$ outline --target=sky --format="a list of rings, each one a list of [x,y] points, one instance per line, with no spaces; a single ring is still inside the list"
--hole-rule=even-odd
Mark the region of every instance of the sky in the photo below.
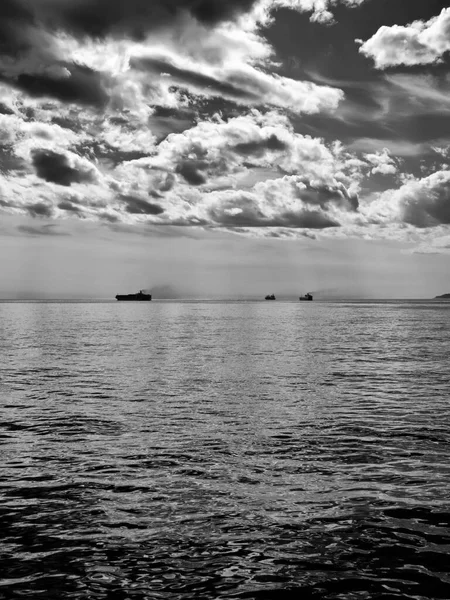
[[[157,298],[198,297],[260,297],[269,292],[288,299],[311,291],[319,298],[427,298],[450,291],[450,8],[439,0],[118,0],[0,0],[0,298],[105,298],[146,288]]]

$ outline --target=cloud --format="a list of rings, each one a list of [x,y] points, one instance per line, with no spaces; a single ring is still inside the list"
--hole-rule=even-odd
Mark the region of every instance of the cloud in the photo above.
[[[313,22],[321,23],[325,25],[329,25],[334,23],[333,8],[341,3],[349,8],[358,6],[368,0],[261,0],[255,3],[253,17],[266,23],[271,20],[273,12],[279,8],[287,8],[301,12],[306,12],[311,13],[310,20]]]
[[[159,56],[133,56],[130,61],[131,68],[151,72],[155,77],[168,79],[172,85],[181,87],[198,95],[208,97],[223,97],[248,106],[264,104],[288,108],[296,112],[309,114],[324,111],[334,111],[344,96],[340,90],[327,86],[320,86],[310,82],[299,81],[280,76],[274,73],[268,73],[242,60],[238,62],[234,56],[223,56],[220,64],[208,63],[207,53],[200,62],[185,55]]]
[[[398,170],[397,165],[391,156],[388,149],[384,148],[382,152],[378,152],[370,154],[365,154],[364,157],[373,167],[371,171],[372,174],[393,175],[397,174]]]
[[[189,173],[194,169],[210,182],[227,176],[234,177],[247,173],[249,163],[253,167],[272,169],[281,175],[296,173],[316,180],[327,181],[337,176],[343,184],[349,187],[356,187],[358,178],[354,165],[349,159],[354,157],[345,153],[339,144],[327,146],[321,139],[295,134],[288,118],[274,111],[263,113],[255,110],[246,114],[225,121],[218,116],[208,121],[203,121],[185,132],[168,136],[166,140],[160,143],[157,151],[153,156],[128,163],[119,171],[125,175],[125,170],[137,170],[161,169],[167,172],[179,172],[181,167],[187,164],[191,167]],[[200,179],[194,183],[200,184]]]
[[[400,206],[401,216],[404,221],[418,227],[428,227],[443,224],[450,225],[450,171],[442,171],[433,174],[421,180],[409,182],[405,185],[395,194],[394,199],[398,201]]]
[[[250,155],[258,157],[262,157],[267,151],[282,151],[287,148],[287,144],[278,138],[273,132],[269,137],[253,141],[241,142],[234,146],[233,150],[239,154],[246,156]]]
[[[17,230],[28,235],[37,236],[67,236],[71,234],[61,231],[58,229],[56,224],[48,223],[49,224],[37,225],[18,225]]]
[[[202,169],[206,169],[208,167],[208,163],[204,161],[194,160],[183,160],[176,166],[176,172],[180,174],[186,181],[188,183],[195,186],[198,186],[206,183],[206,176],[202,173]]]
[[[268,210],[255,196],[249,195],[236,194],[225,199],[209,209],[208,214],[214,224],[225,227],[259,227],[270,228],[281,227],[315,229],[322,229],[339,226],[338,222],[322,211],[303,207],[293,209],[281,206],[281,211]]]
[[[202,23],[210,25],[233,18],[251,8],[255,0],[230,0],[226,2],[219,0],[163,0],[129,0],[125,3],[121,0],[72,0],[68,1],[54,0],[3,0],[0,9],[2,46],[16,50],[16,40],[18,33],[41,24],[49,29],[64,30],[80,36],[103,37],[110,35],[124,35],[137,39],[142,39],[151,31],[164,26],[173,24],[176,20],[188,15]],[[32,32],[24,32],[31,36]]]
[[[81,217],[83,213],[82,207],[78,204],[75,202],[68,200],[63,200],[57,204],[57,208],[61,210],[61,211],[65,211],[76,214],[77,216]]]
[[[415,21],[406,26],[395,25],[390,27],[382,26],[373,37],[364,42],[357,40],[361,44],[360,52],[366,56],[373,59],[377,68],[382,69],[402,65],[409,66],[430,64],[440,62],[446,52],[450,52],[450,8],[444,8],[439,15],[427,21]]]
[[[357,211],[359,207],[359,200],[356,193],[350,193],[343,184],[338,182],[328,183],[311,181],[306,178],[300,178],[295,176],[291,178],[291,183],[295,189],[295,193],[302,202],[308,205],[314,205],[319,206],[324,209],[331,205],[342,208],[348,211]]]
[[[121,196],[119,200],[123,201],[126,207],[125,209],[128,213],[133,214],[160,215],[164,212],[164,208],[157,204],[148,202],[144,199],[138,197],[132,196]]]
[[[436,172],[422,179],[412,179],[408,181],[397,190],[390,190],[384,193],[366,208],[365,214],[376,222],[383,223],[401,222],[420,228],[437,227],[441,225],[450,225],[450,170]]]
[[[394,174],[394,167],[400,164],[386,149],[358,156],[337,143],[326,144],[323,140],[295,133],[288,116],[275,111],[263,112],[252,110],[227,120],[216,115],[195,125],[182,133],[174,133],[152,148],[148,155],[122,155],[124,160],[103,162],[102,129],[96,135],[100,147],[85,145],[86,133],[73,131],[54,124],[23,121],[16,115],[3,115],[5,135],[9,134],[10,146],[22,157],[21,171],[8,171],[2,191],[2,205],[5,211],[41,217],[65,218],[72,217],[124,225],[151,223],[155,226],[197,227],[232,230],[244,234],[288,237],[292,235],[314,235],[313,231],[340,232],[344,235],[375,235],[373,226],[386,228],[392,222],[399,229],[405,224],[418,228],[433,226],[445,221],[444,204],[430,204],[430,189],[436,194],[439,184],[432,181],[417,203],[404,198],[408,188],[415,183],[419,189],[426,187],[426,181],[413,178],[398,189],[368,199],[361,195],[366,176],[372,173]],[[84,148],[90,152],[90,160],[77,154]]]
[[[96,177],[95,169],[85,161],[74,155],[70,156],[61,154],[48,150],[34,150],[32,153],[32,163],[35,168],[37,176],[47,181],[55,183],[64,186],[69,186],[73,183],[85,183],[95,181]]]
[[[21,73],[16,79],[8,79],[3,76],[4,80],[28,93],[31,97],[49,97],[57,99],[63,102],[83,104],[101,108],[105,106],[109,98],[102,82],[102,76],[98,73],[87,67],[80,65],[66,63],[65,66],[67,73],[61,76],[54,75]]]
[[[53,217],[54,211],[52,205],[42,202],[36,202],[38,203],[29,204],[24,207],[29,214],[34,217]]]
[[[89,36],[93,38],[112,36],[126,36],[139,40],[145,38],[148,33],[167,26],[171,26],[188,17],[208,26],[213,26],[219,23],[237,19],[245,14],[247,22],[266,21],[273,10],[282,7],[312,13],[312,20],[320,22],[329,22],[332,7],[341,2],[349,6],[358,6],[365,0],[227,0],[157,0],[129,0],[125,3],[121,0],[72,0],[68,1],[54,0],[2,0],[0,15],[2,26],[0,30],[4,45],[8,42],[15,44],[11,39],[17,36],[18,31],[35,26],[39,23],[50,29],[63,30],[74,33],[78,36]]]
[[[246,105],[269,104],[307,113],[335,110],[342,97],[342,91],[280,76],[273,72],[272,48],[260,31],[276,8],[285,5],[295,10],[319,12],[325,1],[297,0],[281,2],[277,0],[153,0],[130,0],[125,3],[121,0],[6,0],[0,9],[3,19],[0,31],[0,79],[36,98],[54,98],[63,103],[76,103],[99,109],[115,110],[128,106],[134,111],[149,112],[148,104],[159,102],[164,106],[181,106],[180,89],[205,97],[221,97]],[[149,71],[154,77],[152,82],[131,72]],[[348,5],[359,4],[356,0],[346,0]],[[326,5],[333,6],[337,2],[331,0]]]
[[[242,98],[247,100],[247,102],[255,100],[257,97],[248,90],[243,89],[230,83],[222,81],[210,75],[203,74],[193,70],[178,67],[167,60],[161,58],[148,57],[144,58],[133,58],[130,63],[130,67],[147,71],[156,74],[170,75],[175,84],[181,85],[186,84],[187,88],[194,88],[202,94],[214,96],[224,95],[232,99],[238,100]]]
[[[306,178],[295,175],[290,175],[279,179],[260,182],[247,192],[229,191],[211,193],[200,207],[216,226],[244,228],[267,228],[316,229],[335,228],[353,220],[358,210],[358,198],[348,192],[343,185],[338,182],[328,184],[310,181]]]
[[[121,0],[73,0],[69,2],[61,2],[57,0],[28,0],[28,4],[33,6],[33,9],[38,16],[76,33],[94,37],[125,34],[136,39],[142,39],[149,32],[163,26],[173,24],[174,20],[181,18],[185,15],[190,15],[201,23],[212,25],[225,20],[232,19],[250,9],[255,0],[229,0],[225,3],[221,0],[154,0],[129,0],[125,3]]]

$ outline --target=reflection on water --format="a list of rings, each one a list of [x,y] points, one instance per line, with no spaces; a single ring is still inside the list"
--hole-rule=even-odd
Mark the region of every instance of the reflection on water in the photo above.
[[[260,303],[49,304],[0,304],[1,351],[0,480],[0,598],[148,599],[237,598],[263,599],[332,598],[450,598],[450,384],[448,379],[450,304]]]

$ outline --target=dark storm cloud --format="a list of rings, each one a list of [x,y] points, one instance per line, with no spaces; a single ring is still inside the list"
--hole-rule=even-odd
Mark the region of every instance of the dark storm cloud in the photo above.
[[[208,166],[204,161],[190,160],[183,161],[177,166],[176,171],[178,173],[190,184],[195,186],[199,186],[206,183],[206,176],[200,171]]]
[[[101,221],[105,221],[106,223],[115,224],[120,222],[120,220],[119,216],[103,211],[105,212],[98,213],[98,217]]]
[[[38,176],[44,180],[64,186],[69,186],[73,183],[79,183],[92,182],[94,179],[92,171],[80,170],[70,166],[67,156],[48,150],[35,150],[32,154],[32,162]]]
[[[153,107],[154,111],[151,117],[162,119],[181,119],[189,121],[193,123],[195,122],[196,115],[196,111],[192,109],[175,108],[157,105]]]
[[[436,172],[436,173],[418,183],[406,185],[398,192],[402,195],[401,208],[401,212],[402,220],[419,228],[433,227],[439,225],[450,225],[450,174],[446,171]]]
[[[25,160],[15,155],[11,147],[7,146],[2,147],[0,144],[0,173],[5,173],[16,172],[21,171],[26,169],[26,164]]]
[[[64,210],[68,212],[71,212],[78,215],[79,216],[83,213],[82,209],[78,204],[68,200],[65,200],[60,202],[57,206],[60,210]]]
[[[24,26],[29,25],[34,21],[31,12],[18,0],[1,0],[0,5],[0,54],[5,54],[11,56],[15,55],[29,47]]]
[[[61,2],[57,0],[28,0],[27,4],[31,6],[36,5],[38,14],[45,17],[48,22],[56,24],[76,33],[89,35],[94,37],[117,33],[124,33],[136,38],[140,38],[150,31],[158,27],[171,23],[184,13],[191,15],[204,24],[213,24],[231,18],[249,9],[254,4],[255,0],[102,0],[74,0],[70,2]]]
[[[234,151],[241,155],[246,156],[250,154],[259,157],[264,155],[266,151],[282,151],[287,148],[287,144],[281,140],[273,133],[269,138],[257,141],[255,141],[240,143],[234,146]]]
[[[108,96],[102,84],[101,75],[85,67],[72,64],[64,64],[56,55],[56,48],[51,48],[42,31],[65,31],[82,38],[88,36],[95,38],[115,35],[140,39],[160,27],[175,24],[177,19],[189,14],[205,25],[213,25],[221,21],[234,17],[250,8],[255,0],[166,0],[0,0],[0,56],[6,56],[10,59],[31,57],[31,64],[37,55],[43,68],[36,73],[24,66],[21,73],[11,76],[9,71],[0,72],[0,81],[13,85],[33,96],[48,96],[64,102],[71,102],[100,107],[106,104]],[[56,65],[64,67],[70,71],[70,77],[54,77],[45,72],[45,67]],[[209,82],[200,78],[196,81],[198,86],[212,85],[218,93],[225,93],[226,84],[213,80]],[[195,78],[195,74],[179,72],[180,79]],[[229,93],[239,94],[239,90],[233,91],[233,86],[229,86]]]
[[[0,197],[0,207],[7,208],[16,208],[17,206],[16,204],[4,199]]]
[[[158,187],[158,191],[162,193],[164,193],[169,191],[174,188],[175,182],[175,177],[172,173],[168,173],[159,184]]]
[[[297,212],[291,211],[282,212],[278,217],[273,218],[269,226],[285,227],[292,228],[325,229],[335,227],[340,227],[340,223],[326,214],[317,210],[303,209]]]
[[[225,95],[232,98],[245,98],[250,100],[258,97],[255,94],[242,88],[238,85],[222,81],[210,76],[205,75],[198,72],[187,69],[182,69],[163,59],[145,58],[132,58],[130,64],[134,69],[144,70],[159,74],[167,74],[171,76],[177,84],[181,86],[194,87],[202,91],[206,91],[211,95]]]
[[[192,109],[188,110],[169,108],[160,106],[156,106],[152,115],[149,117],[148,122],[149,127],[152,132],[157,138],[158,143],[164,140],[170,133],[179,133],[189,129],[195,125],[198,116],[196,111]]]
[[[325,185],[315,185],[308,182],[301,182],[303,186],[295,186],[295,193],[298,198],[302,200],[305,204],[319,206],[326,209],[329,205],[339,206],[342,208],[357,212],[359,205],[359,201],[356,194],[350,194],[343,185],[333,187]]]
[[[164,213],[164,208],[157,204],[148,202],[144,199],[138,197],[127,195],[123,195],[119,198],[126,204],[125,210],[130,214],[135,214],[158,215]]]
[[[43,25],[46,29],[62,29],[81,36],[102,37],[112,34],[125,35],[139,39],[156,28],[169,24],[173,24],[174,20],[187,13],[206,25],[211,25],[234,17],[250,8],[256,0],[170,0],[72,0],[68,1],[54,0],[1,0],[0,13],[0,51],[15,54],[27,45],[27,26]]]
[[[3,76],[2,79],[26,92],[31,96],[36,97],[51,97],[66,103],[76,103],[99,107],[105,106],[108,101],[108,95],[102,83],[102,76],[97,72],[87,67],[74,64],[65,64],[57,66],[63,66],[70,72],[70,76],[56,77],[44,74],[34,74],[22,73],[15,79],[7,81]]]
[[[75,145],[76,152],[91,159],[95,159],[110,162],[115,167],[121,163],[141,159],[152,155],[152,153],[136,150],[123,150],[113,147],[105,142],[90,141]]]
[[[239,196],[234,199],[224,203],[220,206],[209,210],[209,216],[216,225],[228,227],[285,227],[289,228],[322,229],[341,226],[338,222],[319,210],[312,210],[304,208],[297,211],[285,210],[274,216],[268,217],[257,204],[253,198],[244,196]],[[232,211],[239,208],[240,212],[234,212]]]
[[[9,115],[14,114],[14,111],[2,103],[0,101],[0,114]]]
[[[31,204],[20,207],[28,212],[31,216],[36,217],[49,217],[53,216],[54,211],[52,206],[48,205],[43,202],[39,202]]]

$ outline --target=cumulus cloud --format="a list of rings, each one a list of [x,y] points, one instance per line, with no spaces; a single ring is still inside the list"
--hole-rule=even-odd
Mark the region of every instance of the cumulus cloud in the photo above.
[[[287,147],[287,143],[279,139],[275,133],[271,133],[268,137],[246,142],[241,142],[235,145],[233,149],[236,152],[245,156],[251,155],[257,157],[261,157],[268,151],[284,151]]]
[[[54,210],[52,205],[48,203],[44,202],[36,202],[38,203],[33,203],[26,205],[26,209],[29,214],[34,217],[52,217],[54,213]]]
[[[35,168],[37,176],[47,181],[51,182],[64,186],[69,186],[73,183],[83,183],[94,182],[97,177],[96,169],[86,161],[75,155],[64,155],[48,150],[32,150],[32,163]]]
[[[322,140],[296,134],[293,130],[287,117],[275,112],[262,114],[258,110],[226,121],[217,116],[209,121],[203,121],[185,132],[171,135],[158,145],[157,150],[152,156],[120,164],[112,174],[120,184],[121,193],[131,193],[129,187],[152,191],[170,198],[178,197],[177,204],[198,204],[198,196],[215,190],[251,188],[259,181],[273,179],[278,186],[283,176],[297,176],[304,186],[303,195],[313,197],[320,188],[323,197],[327,193],[335,193],[334,201],[341,204],[343,198],[357,206],[357,196],[361,179],[370,165],[364,161],[356,160],[354,155],[345,152],[339,144],[326,145]]]
[[[166,106],[181,106],[177,87],[201,96],[227,98],[246,105],[270,104],[308,113],[335,109],[342,98],[342,91],[290,79],[270,72],[272,49],[259,28],[268,23],[274,10],[282,5],[295,10],[311,12],[314,20],[321,20],[339,0],[233,0],[229,2],[218,0],[131,0],[125,3],[120,0],[77,0],[66,2],[56,0],[4,0],[0,9],[0,79],[36,98],[54,98],[64,103],[83,104],[98,109],[131,108],[148,114],[148,104],[159,102]],[[130,68],[153,73],[155,81],[151,83],[129,72]],[[348,6],[361,4],[362,0],[344,0]],[[134,50],[139,50],[137,57],[132,55]]]
[[[217,116],[182,133],[170,135],[145,157],[104,165],[102,172],[96,164],[73,151],[73,147],[79,147],[77,135],[58,126],[22,122],[14,115],[4,115],[8,119],[15,119],[12,139],[26,166],[23,175],[5,179],[3,207],[13,212],[23,212],[34,216],[77,217],[129,224],[143,222],[185,226],[317,229],[338,227],[358,211],[358,183],[367,164],[344,152],[338,144],[328,146],[323,141],[294,133],[287,116],[274,112],[262,113],[254,111],[225,121]],[[253,177],[255,170],[267,173],[263,181]],[[58,151],[50,149],[58,141]]]
[[[450,224],[450,170],[436,172],[422,179],[411,179],[407,181],[397,190],[390,190],[384,193],[365,210],[366,215],[375,222],[396,222],[405,223],[418,228],[436,227]]]
[[[289,230],[312,235],[312,231],[344,231],[359,235],[376,224],[386,227],[391,223],[419,228],[432,227],[450,223],[449,203],[450,171],[441,171],[423,179],[410,178],[397,190],[390,190],[369,202],[360,196],[365,177],[370,173],[397,174],[398,163],[386,148],[375,153],[358,155],[349,152],[339,143],[326,144],[323,140],[295,133],[288,117],[275,111],[263,112],[254,110],[225,120],[217,115],[182,132],[170,134],[145,156],[122,155],[123,160],[102,162],[97,148],[89,161],[74,149],[85,147],[87,133],[73,131],[54,124],[22,120],[15,114],[2,115],[5,136],[9,135],[9,152],[16,152],[21,161],[21,170],[5,171],[0,197],[3,210],[39,217],[92,219],[118,224],[151,223],[155,225],[224,228],[243,233],[289,236]]]
[[[180,174],[184,178],[186,182],[192,185],[197,186],[204,184],[207,180],[205,175],[201,171],[208,169],[208,163],[204,161],[195,160],[195,159],[193,160],[183,160],[178,164],[176,168],[176,172]]]
[[[158,204],[152,203],[147,201],[146,199],[134,196],[128,196],[124,195],[119,198],[121,199],[125,205],[125,209],[128,213],[133,214],[155,215],[159,215],[164,213],[164,209]]]
[[[74,103],[85,105],[89,105],[100,108],[105,106],[108,101],[108,95],[103,84],[101,75],[89,68],[81,65],[67,63],[67,73],[61,74],[35,74],[23,73],[19,74],[17,78],[8,80],[3,74],[3,79],[34,97],[49,97],[54,98],[63,102]]]
[[[290,202],[285,204],[285,198],[278,197],[269,203],[261,200],[261,196],[257,195],[256,189],[253,194],[238,194],[234,193],[218,194],[207,211],[207,215],[215,225],[226,227],[240,227],[255,228],[259,227],[270,228],[278,227],[316,229],[322,229],[339,226],[339,222],[331,217],[326,211],[306,206],[299,202],[295,205]]]
[[[131,57],[130,65],[133,69],[144,70],[151,73],[161,81],[161,77],[169,78],[171,84],[205,97],[222,97],[247,106],[264,104],[288,108],[299,113],[312,113],[324,111],[334,111],[343,97],[342,91],[328,86],[320,86],[310,82],[298,81],[263,71],[250,64],[245,64],[244,60],[236,61],[234,57],[222,57],[226,61],[218,64],[211,63],[205,55],[202,62],[194,62],[193,57],[177,56],[146,55]]]
[[[436,226],[442,224],[450,225],[450,171],[440,171],[418,181],[413,181],[409,182],[398,191],[393,198],[399,203],[401,216],[404,221],[418,227],[423,227]]]
[[[61,210],[62,211],[66,211],[70,213],[72,213],[80,217],[83,215],[83,211],[81,206],[75,202],[68,200],[63,200],[57,204],[57,208]]]
[[[382,26],[373,37],[364,42],[357,40],[361,43],[360,52],[366,56],[373,59],[377,68],[382,69],[389,67],[401,65],[411,66],[429,64],[439,62],[445,53],[450,51],[450,8],[444,8],[439,15],[427,21],[415,21],[406,26],[395,25],[390,27]]]
[[[367,0],[260,0],[254,4],[253,16],[262,21],[267,23],[271,18],[272,11],[278,8],[287,8],[301,12],[305,12],[310,13],[310,21],[320,23],[327,25],[334,23],[333,9],[340,3],[348,7],[357,7]]]
[[[383,151],[369,154],[365,154],[364,157],[373,167],[371,170],[371,174],[394,175],[398,172],[398,168],[396,163],[390,155],[388,148],[384,148]]]
[[[0,7],[0,205],[3,211],[28,215],[36,219],[95,219],[119,228],[143,223],[148,227],[201,227],[272,236],[320,236],[320,232],[365,231],[374,224],[394,223],[419,228],[447,223],[444,171],[432,181],[412,179],[370,202],[364,196],[373,174],[398,175],[400,163],[384,139],[374,152],[370,147],[345,149],[342,144],[295,132],[301,119],[292,116],[334,111],[343,98],[343,92],[332,84],[319,85],[282,76],[264,29],[280,6],[309,14],[312,21],[330,24],[339,0],[233,0],[227,3],[216,0],[132,0],[123,3],[116,0],[4,0]],[[421,93],[411,93],[413,83],[404,77],[390,83],[417,103],[445,106],[445,92],[421,85]],[[357,6],[364,0],[341,0],[342,5]]]

